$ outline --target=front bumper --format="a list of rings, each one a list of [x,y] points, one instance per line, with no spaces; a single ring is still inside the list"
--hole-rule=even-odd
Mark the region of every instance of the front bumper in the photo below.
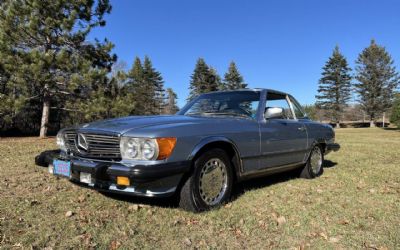
[[[103,162],[79,158],[64,157],[59,154],[55,157],[54,151],[46,151],[35,158],[36,165],[52,167],[53,160],[66,160],[71,162],[71,172],[70,181],[101,191],[106,192],[120,193],[139,196],[161,197],[170,196],[174,194],[184,174],[190,170],[191,161],[184,161],[168,163],[162,163],[154,165],[138,165],[129,167],[117,162]],[[117,177],[128,177],[130,181],[130,186],[123,186],[117,185]],[[80,179],[81,173],[91,174],[90,183],[82,183]]]
[[[340,145],[337,143],[329,143],[326,145],[325,154],[328,154],[330,152],[335,151],[335,152],[339,150],[340,149]]]

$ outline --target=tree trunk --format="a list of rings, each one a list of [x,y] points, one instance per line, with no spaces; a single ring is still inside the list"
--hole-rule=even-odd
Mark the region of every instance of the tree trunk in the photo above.
[[[45,100],[43,104],[43,108],[41,121],[40,134],[40,138],[44,138],[47,136],[47,132],[49,116],[50,104],[50,100],[46,99]]]
[[[339,129],[340,127],[340,123],[338,122],[336,122],[336,128]]]

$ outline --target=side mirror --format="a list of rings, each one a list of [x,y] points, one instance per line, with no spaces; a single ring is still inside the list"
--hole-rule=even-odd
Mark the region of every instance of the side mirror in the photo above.
[[[280,118],[284,118],[283,111],[284,113],[283,108],[275,107],[267,107],[265,111],[264,116],[267,119]]]

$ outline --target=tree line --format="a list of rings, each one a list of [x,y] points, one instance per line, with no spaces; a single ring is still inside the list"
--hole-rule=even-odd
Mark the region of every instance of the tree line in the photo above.
[[[102,119],[131,115],[173,114],[178,110],[176,93],[170,88],[165,88],[162,75],[153,65],[149,57],[140,58],[136,57],[130,69],[126,70],[126,64],[117,60],[117,56],[111,52],[115,44],[106,39],[88,42],[87,37],[93,29],[104,27],[106,23],[104,16],[110,13],[112,8],[108,0],[90,0],[74,1],[52,0],[2,0],[0,4],[0,133],[7,131],[16,133],[33,134],[40,132],[41,137],[62,127]],[[368,113],[373,122],[379,113],[388,110],[394,102],[394,91],[399,83],[399,77],[393,65],[393,60],[383,47],[372,41],[370,46],[361,52],[356,62],[356,75],[352,75],[346,59],[336,47],[323,69],[322,79],[320,79],[316,107],[331,113],[332,120],[339,122],[341,113],[348,105],[352,94],[356,92],[361,109]],[[248,87],[233,60],[222,78],[215,68],[207,64],[203,58],[199,58],[190,79],[188,100],[192,100],[197,95],[211,91],[240,89]],[[392,112],[398,118],[400,111]]]
[[[353,96],[355,96],[360,108],[368,117],[370,121],[370,126],[374,127],[379,115],[389,111],[392,107],[392,121],[396,123],[400,122],[396,115],[400,108],[398,102],[394,101],[396,96],[396,90],[400,83],[400,78],[398,73],[395,68],[393,59],[383,46],[379,45],[372,39],[370,45],[361,52],[355,62],[355,70],[354,74],[349,66],[346,58],[340,51],[337,45],[323,68],[322,76],[319,81],[318,92],[316,96],[317,101],[315,107],[326,111],[329,115],[332,122],[336,123],[338,128],[342,117]]]
[[[0,134],[5,132],[31,134],[39,132],[41,137],[46,136],[49,130],[53,133],[62,127],[101,119],[132,115],[172,114],[178,111],[176,93],[170,88],[165,89],[162,74],[154,68],[150,58],[146,56],[143,60],[136,57],[130,70],[125,70],[125,63],[117,61],[117,56],[111,52],[115,44],[107,40],[88,42],[87,37],[93,29],[103,27],[107,24],[103,17],[113,10],[108,0],[90,0],[74,1],[52,0],[5,0],[0,2]],[[202,93],[217,90],[247,87],[233,61],[222,81],[215,68],[207,65],[201,57],[197,62],[190,83],[190,99]]]

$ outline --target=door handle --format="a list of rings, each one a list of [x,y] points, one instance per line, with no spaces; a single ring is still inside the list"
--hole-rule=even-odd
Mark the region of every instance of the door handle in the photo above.
[[[305,127],[301,126],[303,127],[299,127],[298,130],[301,131],[305,131],[306,130]]]

